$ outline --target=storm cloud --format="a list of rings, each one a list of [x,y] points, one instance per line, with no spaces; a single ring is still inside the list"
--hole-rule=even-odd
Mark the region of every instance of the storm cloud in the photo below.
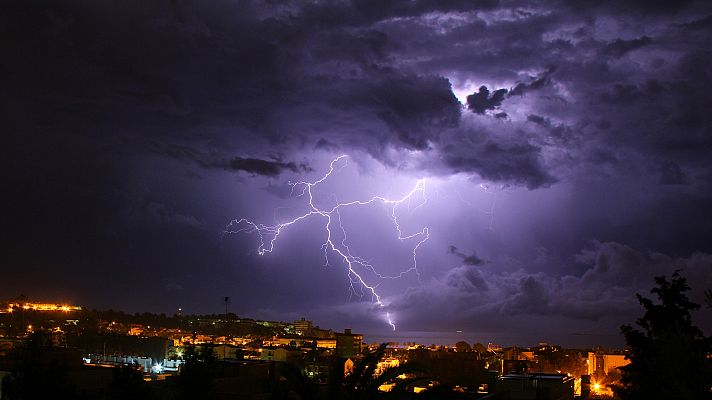
[[[293,162],[288,162],[288,163],[272,160],[265,160],[253,158],[248,158],[236,157],[231,159],[228,164],[229,168],[240,171],[245,171],[251,173],[268,176],[275,176],[286,170],[294,172],[307,171],[310,169],[303,164],[299,166]]]
[[[285,221],[310,208],[289,183],[322,179],[334,157],[347,154],[350,162],[314,193],[320,205],[407,193],[417,179],[427,179],[423,205],[397,210],[405,229],[431,227],[429,240],[417,249],[419,275],[381,283],[388,306],[407,329],[450,329],[487,320],[493,333],[523,321],[540,329],[569,322],[582,331],[602,320],[609,331],[635,314],[634,292],[647,290],[654,275],[687,270],[696,293],[709,283],[712,225],[708,207],[712,200],[712,77],[709,73],[712,8],[706,1],[586,1],[574,6],[557,1],[397,1],[383,4],[367,1],[305,2],[76,2],[10,1],[0,5],[2,155],[4,191],[3,264],[14,266],[0,286],[4,293],[20,292],[47,298],[66,296],[96,307],[167,311],[180,306],[208,312],[218,305],[206,292],[234,297],[238,313],[291,317],[312,314],[329,322],[377,330],[382,323],[368,298],[354,296],[341,265],[323,268],[323,221],[313,220],[280,238],[281,251],[257,258],[254,237],[221,236],[230,219],[245,216],[269,225]],[[389,213],[374,207],[340,216],[353,231],[351,248],[367,259],[407,269],[413,260],[411,242],[392,240],[393,226],[372,221]],[[454,306],[462,320],[456,323],[441,311]],[[131,299],[113,288],[136,285]],[[99,288],[90,282],[113,280],[112,288]],[[154,293],[171,281],[171,296]]]
[[[530,316],[550,317],[557,316],[574,320],[569,327],[561,326],[561,331],[556,333],[551,332],[552,336],[561,337],[569,336],[567,340],[573,340],[574,326],[586,326],[589,334],[596,335],[615,332],[620,324],[635,319],[641,311],[634,293],[638,293],[648,297],[654,276],[669,275],[672,268],[679,270],[696,288],[691,294],[691,299],[699,304],[703,303],[704,295],[702,288],[712,285],[708,272],[712,266],[712,257],[708,254],[696,254],[684,259],[675,259],[659,253],[644,253],[624,245],[612,242],[605,243],[593,242],[576,256],[576,261],[585,266],[587,270],[580,276],[565,275],[559,277],[544,273],[526,272],[531,266],[509,272],[498,270],[497,265],[490,264],[483,268],[466,265],[451,269],[442,280],[434,280],[422,287],[412,289],[400,296],[391,305],[391,309],[404,317],[413,313],[412,318],[438,319],[442,325],[453,329],[468,329],[475,333],[483,329],[481,321],[496,318],[510,329],[515,329],[521,319]],[[438,313],[441,308],[448,308],[450,318],[427,313]]]

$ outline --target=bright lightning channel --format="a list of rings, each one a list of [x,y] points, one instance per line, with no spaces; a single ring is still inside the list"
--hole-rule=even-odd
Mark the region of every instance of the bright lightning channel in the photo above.
[[[356,264],[373,273],[378,279],[398,279],[409,273],[414,273],[420,281],[417,259],[418,250],[429,238],[429,230],[426,226],[420,231],[405,235],[398,221],[396,209],[405,202],[410,210],[410,201],[417,197],[423,199],[414,210],[424,205],[427,201],[425,194],[425,179],[418,180],[412,189],[401,198],[391,199],[381,196],[375,196],[367,200],[358,200],[342,203],[337,202],[332,208],[320,208],[315,205],[313,191],[318,185],[330,178],[333,174],[347,165],[347,155],[342,155],[331,161],[329,169],[321,178],[312,182],[301,181],[288,183],[292,186],[292,195],[299,197],[305,196],[308,200],[308,211],[294,219],[275,225],[268,225],[256,223],[244,218],[231,220],[225,231],[226,234],[245,233],[257,233],[260,243],[257,250],[259,255],[273,252],[278,238],[284,230],[311,217],[324,217],[326,238],[321,248],[324,252],[325,264],[329,266],[329,253],[335,253],[343,262],[346,267],[350,285],[350,293],[355,294],[357,285],[362,297],[364,291],[370,294],[371,300],[381,307],[385,307],[377,290],[378,284],[367,283],[364,277],[353,268]],[[375,203],[380,203],[389,208],[389,216],[397,233],[397,237],[400,241],[415,240],[416,243],[412,250],[412,264],[406,269],[395,275],[384,275],[378,272],[374,266],[363,258],[352,254],[347,242],[347,233],[342,223],[340,211],[350,207],[367,206]],[[395,330],[396,326],[389,312],[384,313],[389,325]],[[334,239],[336,228],[341,233],[341,241]]]

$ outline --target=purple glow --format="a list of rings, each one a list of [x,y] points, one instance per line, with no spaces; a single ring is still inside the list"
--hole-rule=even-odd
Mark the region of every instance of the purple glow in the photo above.
[[[709,73],[712,5],[709,1],[602,2],[476,2],[396,1],[377,8],[353,1],[300,3],[179,1],[164,6],[145,3],[55,2],[41,7],[17,0],[0,12],[3,50],[2,130],[3,234],[1,294],[63,300],[93,308],[170,313],[182,306],[186,313],[219,311],[221,295],[234,298],[234,312],[247,317],[290,321],[303,316],[331,329],[351,328],[384,339],[415,331],[428,338],[461,330],[473,340],[552,341],[615,345],[620,325],[638,317],[635,293],[647,293],[655,277],[681,268],[692,287],[691,301],[704,303],[704,290],[712,287],[712,162],[712,77]],[[702,308],[703,329],[712,329],[711,308]],[[383,320],[398,321],[396,333]]]
[[[336,253],[346,266],[350,285],[350,293],[355,294],[360,291],[359,297],[363,296],[363,288],[370,294],[372,300],[380,307],[385,307],[380,294],[376,291],[377,283],[367,283],[362,274],[356,271],[355,266],[359,266],[373,274],[378,279],[398,279],[409,273],[414,273],[420,279],[417,262],[417,252],[420,246],[429,239],[429,230],[425,226],[421,231],[409,234],[404,234],[398,221],[397,213],[399,206],[406,204],[409,210],[414,196],[419,195],[422,200],[415,206],[415,210],[426,203],[425,190],[425,179],[418,180],[409,192],[397,199],[391,199],[381,196],[374,196],[367,200],[354,200],[346,202],[339,202],[334,198],[335,205],[325,209],[316,206],[312,190],[331,177],[347,165],[347,155],[342,155],[331,161],[328,171],[319,179],[312,182],[301,181],[290,184],[292,188],[291,194],[298,192],[296,197],[307,195],[309,211],[291,220],[272,226],[258,224],[244,218],[231,221],[225,230],[225,234],[248,233],[256,232],[260,238],[259,255],[273,252],[275,243],[283,230],[308,218],[317,215],[325,219],[324,229],[326,238],[322,246],[324,253],[325,265],[329,265],[329,251]],[[390,218],[397,233],[397,239],[402,242],[415,238],[417,242],[412,249],[412,265],[396,275],[385,275],[378,272],[375,266],[364,258],[352,254],[348,244],[347,230],[343,226],[341,218],[341,210],[351,207],[368,206],[379,202],[390,211]],[[385,312],[386,320],[395,332],[396,328],[390,312]],[[269,238],[267,246],[265,242],[265,235]],[[340,234],[340,240],[334,238]],[[331,225],[335,222],[336,226]]]

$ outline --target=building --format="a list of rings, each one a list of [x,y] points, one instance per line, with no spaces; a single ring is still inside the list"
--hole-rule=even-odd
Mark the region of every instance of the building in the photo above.
[[[213,346],[214,354],[218,360],[232,359],[239,360],[243,359],[243,353],[242,349],[233,345],[225,344],[222,344]]]
[[[321,338],[308,336],[290,335],[282,335],[284,336],[275,337],[265,342],[271,345],[276,346],[310,347],[325,348],[331,349],[336,348],[336,338]]]
[[[511,347],[504,350],[504,357],[503,355],[504,360],[523,360],[534,361],[534,351],[525,350],[517,347]]]
[[[261,352],[260,359],[266,361],[290,362],[294,362],[300,359],[303,353],[297,349],[282,347],[264,347]]]
[[[336,333],[336,353],[337,357],[346,358],[351,358],[361,353],[363,336],[359,334],[353,334],[350,329],[345,329],[344,333]]]
[[[129,325],[128,335],[135,336],[139,336],[143,335],[145,331],[145,327],[143,325],[139,324],[133,324]]]
[[[313,351],[304,358],[304,373],[309,378],[317,381],[326,382],[329,376],[334,361],[327,355]]]
[[[155,360],[150,357],[140,356],[109,355],[100,354],[87,354],[84,358],[84,364],[92,366],[97,365],[112,365],[116,366],[127,365],[135,365],[141,367],[143,371],[151,371],[151,368],[155,365],[163,362],[163,360]]]
[[[587,360],[588,368],[588,375],[608,375],[612,372],[617,371],[617,368],[624,366],[630,363],[630,360],[625,359],[625,354],[605,354],[598,352],[589,352]]]
[[[486,368],[485,367],[486,361],[479,359],[478,353],[472,352],[458,352],[442,350],[433,351],[423,348],[407,350],[407,360],[414,362],[420,366],[433,376],[437,376],[438,380],[441,384],[452,386],[464,386],[475,388],[482,384],[487,382]]]
[[[531,372],[537,371],[541,372],[534,357],[534,352],[516,347],[511,347],[503,350],[503,358],[501,361],[501,374],[513,373],[524,374]]]
[[[294,321],[294,325],[295,333],[298,335],[309,335],[313,327],[312,321],[306,320],[303,316],[301,319]]]
[[[574,377],[562,374],[540,374],[509,374],[501,376],[498,380],[496,390],[497,393],[503,393],[506,399],[515,400],[572,400],[574,397]]]

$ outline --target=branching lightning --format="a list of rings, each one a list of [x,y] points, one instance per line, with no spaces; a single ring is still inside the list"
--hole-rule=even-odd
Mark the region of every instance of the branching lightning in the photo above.
[[[493,197],[488,210],[484,210],[478,205],[474,204],[463,197],[462,193],[458,192],[459,199],[464,203],[476,208],[483,214],[487,215],[489,218],[488,230],[492,231],[494,228],[495,216],[495,212],[498,200],[498,193],[487,184],[482,183],[477,187],[485,193]],[[505,191],[507,188],[504,184],[498,189],[501,191]]]
[[[413,272],[420,281],[417,259],[418,250],[429,238],[429,230],[426,226],[421,230],[411,234],[404,233],[398,220],[397,213],[399,206],[405,204],[410,209],[412,200],[419,200],[413,211],[426,204],[425,187],[425,179],[418,180],[410,191],[398,199],[391,199],[381,196],[375,196],[366,200],[355,200],[341,203],[334,198],[335,205],[328,208],[319,207],[315,204],[313,190],[347,164],[347,155],[342,155],[331,161],[329,169],[321,178],[312,182],[301,181],[288,183],[292,186],[292,195],[299,197],[306,197],[308,210],[303,214],[291,220],[274,225],[259,224],[244,218],[231,220],[225,231],[226,234],[242,233],[257,233],[260,243],[257,251],[260,256],[273,252],[277,241],[282,233],[290,227],[312,217],[323,218],[326,238],[321,247],[324,253],[325,265],[330,265],[329,256],[334,255],[342,261],[347,270],[351,294],[369,295],[372,301],[380,307],[385,307],[381,296],[377,291],[378,283],[368,283],[364,275],[356,270],[354,266],[359,266],[371,272],[379,279],[397,279]],[[379,203],[387,207],[389,217],[397,233],[397,238],[402,242],[413,240],[415,244],[412,250],[412,263],[405,269],[394,275],[385,275],[378,272],[375,266],[365,259],[352,253],[347,241],[347,232],[342,222],[340,211],[352,207],[366,206]],[[384,313],[389,325],[395,330],[396,326],[389,312]],[[340,235],[341,241],[336,237]]]

